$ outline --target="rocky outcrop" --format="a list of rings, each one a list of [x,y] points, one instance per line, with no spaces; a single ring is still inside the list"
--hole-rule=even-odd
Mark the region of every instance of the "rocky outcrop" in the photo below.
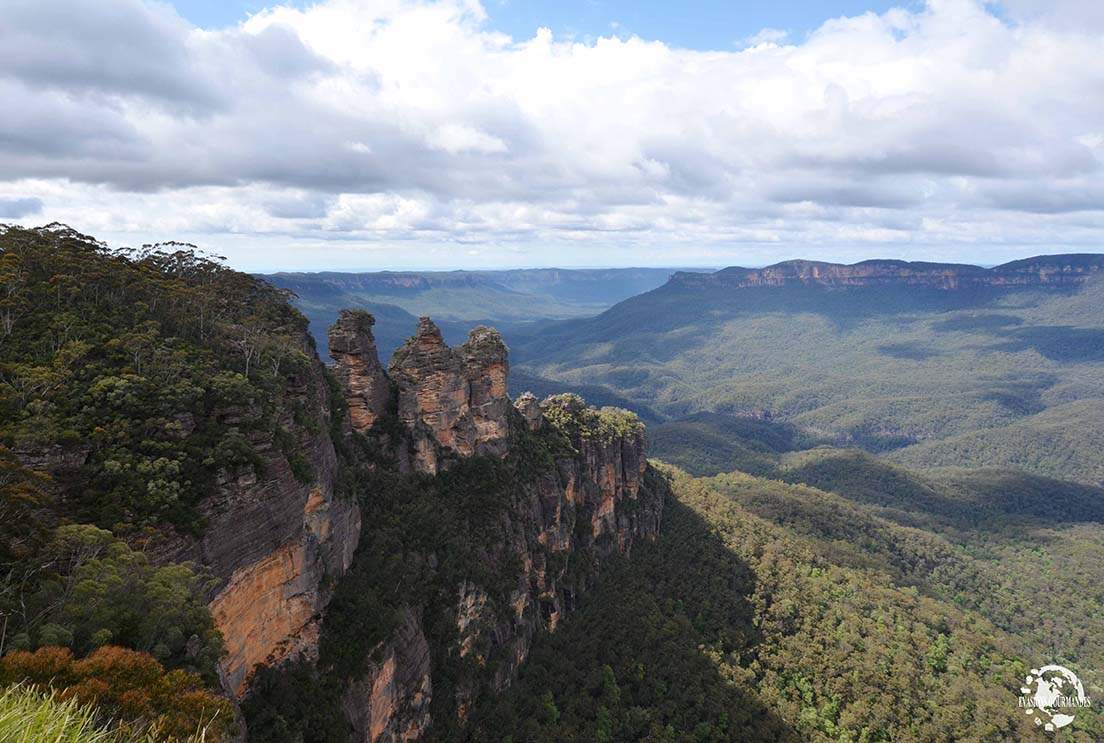
[[[364,675],[345,689],[342,706],[354,732],[354,743],[374,743],[378,741],[415,741],[420,739],[431,723],[430,708],[432,687],[429,645],[422,630],[420,619],[415,611],[407,610],[393,638],[374,649]]]
[[[334,490],[337,474],[337,458],[328,432],[329,398],[321,364],[316,359],[305,373],[291,380],[279,403],[280,414],[277,423],[294,441],[294,447],[310,464],[313,476],[308,483],[296,477],[285,455],[266,432],[251,432],[251,443],[261,459],[260,466],[222,473],[215,493],[200,504],[206,527],[198,539],[179,538],[174,544],[160,547],[158,560],[201,562],[219,581],[209,606],[224,639],[227,650],[220,669],[226,691],[239,696],[245,691],[252,670],[259,663],[271,664],[293,655],[313,656],[316,652],[319,616],[330,599],[332,582],[349,568],[360,534],[360,513],[354,502],[338,499]],[[302,425],[296,408],[316,419],[317,425]],[[231,424],[239,413],[228,409],[221,416]]]
[[[524,392],[514,403],[516,409],[522,417],[529,431],[538,431],[542,429],[544,424],[544,417],[538,400],[534,394],[530,392]]]
[[[674,285],[689,288],[714,288],[737,289],[759,287],[802,286],[846,287],[907,286],[921,286],[942,290],[950,290],[983,287],[1077,286],[1092,276],[1104,273],[1104,255],[1088,254],[1075,254],[1034,257],[989,268],[960,264],[943,264],[889,260],[870,260],[851,265],[802,260],[787,261],[759,269],[731,267],[712,273],[676,272],[670,281]]]
[[[408,448],[401,460],[415,471],[433,474],[448,466],[450,460],[478,455],[502,457],[505,453],[508,432],[507,415],[510,405],[506,391],[508,365],[506,348],[495,330],[481,327],[472,331],[466,343],[456,349],[449,348],[444,342],[437,326],[428,318],[420,318],[417,332],[393,357],[388,374],[398,387],[398,415],[408,432]]]
[[[513,683],[538,631],[553,631],[609,558],[630,553],[635,544],[658,535],[664,494],[663,484],[657,476],[649,487],[643,424],[628,411],[588,408],[578,396],[558,395],[540,402],[530,393],[511,403],[506,392],[508,365],[506,349],[495,330],[476,328],[463,346],[447,348],[435,324],[423,317],[416,334],[394,357],[388,375],[398,392],[397,416],[401,427],[398,462],[406,471],[435,474],[473,455],[504,459],[515,474],[501,510],[474,547],[484,565],[494,566],[499,576],[489,586],[470,579],[437,589],[455,598],[444,606],[406,605],[398,629],[369,652],[361,672],[347,687],[342,704],[358,743],[388,743],[419,740],[431,723],[431,707],[463,722],[474,700],[486,690],[501,691]],[[433,700],[435,673],[448,673],[449,698]],[[426,627],[452,625],[446,640],[427,641]],[[530,461],[535,449],[545,457]],[[428,555],[427,564],[436,566],[435,557]]]
[[[455,619],[459,637],[454,651],[460,658],[471,657],[478,667],[495,668],[494,673],[460,685],[456,708],[462,718],[468,704],[485,686],[499,692],[513,683],[538,631],[554,631],[559,621],[573,610],[578,596],[590,586],[605,562],[617,555],[627,555],[638,542],[654,539],[659,532],[663,500],[663,483],[645,484],[647,466],[643,425],[629,412],[589,408],[575,395],[558,395],[541,402],[539,417],[518,424],[547,429],[547,435],[564,437],[570,445],[549,470],[536,473],[516,495],[499,542],[488,546],[490,559],[497,564],[519,564],[515,587],[504,604],[490,600],[487,588],[468,583],[458,586]]]
[[[375,321],[372,315],[363,311],[342,310],[337,321],[329,330],[329,352],[334,362],[333,372],[343,391],[349,412],[349,424],[354,431],[363,432],[372,427],[379,418],[386,414],[390,400],[390,385],[386,374],[379,360],[375,341],[371,331]]]
[[[407,606],[402,624],[392,637],[372,651],[364,673],[348,689],[342,701],[357,743],[393,743],[418,740],[429,727],[431,703],[462,723],[483,691],[502,692],[514,682],[539,632],[556,630],[558,623],[574,609],[580,595],[590,587],[606,561],[615,556],[629,554],[635,545],[658,536],[664,491],[662,483],[645,484],[647,469],[642,428],[598,437],[582,431],[574,432],[575,452],[557,458],[552,468],[536,474],[516,492],[493,540],[478,545],[489,564],[517,567],[506,596],[495,594],[498,589],[466,580],[454,587],[454,602],[445,611],[445,619],[453,624],[456,634],[433,654],[436,663],[448,666],[453,681],[452,698],[434,701],[433,674],[447,671],[427,663],[422,617],[425,607]],[[543,406],[559,406],[561,401],[550,398]],[[514,425],[526,426],[518,415]]]

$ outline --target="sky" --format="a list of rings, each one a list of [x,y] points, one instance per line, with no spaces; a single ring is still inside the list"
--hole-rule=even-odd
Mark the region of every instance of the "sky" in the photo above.
[[[635,35],[647,40],[660,40],[671,46],[702,51],[739,49],[746,46],[765,29],[783,31],[800,39],[830,19],[873,11],[881,13],[893,7],[922,7],[920,0],[872,2],[861,0],[692,0],[658,2],[654,0],[562,0],[539,2],[528,0],[488,0],[483,6],[486,16],[485,27],[520,40],[532,38],[539,28],[547,27],[559,37],[585,41],[613,35],[624,37]],[[181,0],[173,5],[180,15],[198,27],[215,28],[232,25],[267,8],[264,0]],[[312,3],[294,2],[292,7],[305,8]]]
[[[1104,251],[1104,4],[1095,0],[1004,0],[697,2],[458,0],[325,0],[277,5],[258,0],[0,0],[0,221],[31,225],[59,221],[120,246],[168,240],[190,241],[246,271],[650,265],[759,265],[796,257],[850,262],[876,257],[992,263],[1039,253]]]

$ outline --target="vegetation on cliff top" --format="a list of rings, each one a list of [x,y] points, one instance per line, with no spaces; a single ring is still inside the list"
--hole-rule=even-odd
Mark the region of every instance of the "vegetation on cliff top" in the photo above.
[[[618,439],[631,439],[644,433],[645,427],[636,414],[622,408],[610,407],[596,408],[587,406],[586,402],[579,396],[571,393],[564,393],[547,397],[540,405],[545,418],[552,426],[572,440],[582,439],[606,445]]]
[[[203,528],[197,505],[210,491],[219,472],[258,466],[257,436],[271,440],[288,380],[304,381],[314,347],[305,331],[305,319],[288,304],[286,293],[198,254],[191,246],[172,244],[115,252],[98,241],[58,225],[32,230],[9,227],[0,232],[0,442],[17,452],[26,451],[56,472],[57,486],[65,490],[64,516],[119,532],[166,524],[193,531]]]
[[[0,227],[0,645],[10,682],[26,680],[12,669],[26,651],[74,653],[73,669],[99,656],[105,646],[122,646],[145,654],[109,686],[153,663],[188,675],[188,689],[178,688],[164,703],[185,705],[194,688],[214,686],[222,642],[207,607],[210,580],[194,566],[153,564],[146,550],[176,535],[198,535],[205,525],[198,505],[214,490],[222,473],[261,473],[265,457],[284,455],[294,476],[307,480],[313,475],[300,450],[303,438],[322,426],[313,351],[304,318],[287,302],[287,293],[198,254],[192,246],[173,243],[119,251],[59,224],[40,228]],[[75,686],[99,685],[71,678]]]

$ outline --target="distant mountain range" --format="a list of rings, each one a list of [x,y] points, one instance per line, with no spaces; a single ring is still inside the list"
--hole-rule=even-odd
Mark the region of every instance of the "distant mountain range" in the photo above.
[[[951,289],[985,286],[1012,286],[1077,285],[1088,276],[1104,271],[1104,254],[1070,254],[1028,258],[989,268],[965,264],[948,264],[891,260],[869,260],[849,265],[803,260],[786,261],[763,268],[729,267],[713,273],[675,273],[671,283],[688,287],[712,287],[743,288],[767,286],[817,285],[826,286],[881,286],[904,285]]]
[[[589,399],[631,408],[651,423],[677,423],[700,412],[791,424],[818,441],[864,448],[910,465],[929,466],[1011,465],[1038,474],[1095,483],[1104,482],[1104,467],[1097,456],[1104,439],[1104,254],[1036,256],[989,268],[963,264],[871,260],[849,265],[803,260],[787,261],[763,268],[728,267],[714,272],[636,269],[274,274],[267,279],[298,294],[295,304],[309,317],[323,359],[327,358],[324,331],[344,306],[365,309],[376,315],[375,334],[384,360],[416,329],[418,315],[434,316],[447,343],[461,343],[473,324],[495,325],[512,351],[512,393],[584,390]],[[716,441],[697,417],[692,430]]]
[[[1104,481],[1104,335],[1104,254],[1040,256],[993,267],[872,260],[850,266],[794,260],[761,269],[729,268],[706,274],[676,273],[667,284],[620,303],[593,318],[547,324],[511,341],[519,371],[542,379],[605,388],[670,422],[704,412],[789,423],[824,441],[863,448],[915,466],[1010,466],[1039,474],[1096,484]],[[693,429],[703,436],[703,422],[697,418]]]
[[[268,282],[296,293],[295,305],[311,320],[311,329],[325,358],[325,329],[336,320],[339,309],[354,307],[371,311],[376,317],[375,335],[385,358],[415,331],[418,316],[432,316],[450,343],[462,342],[473,323],[493,325],[506,335],[540,321],[594,316],[620,301],[663,285],[677,269],[669,268],[569,269],[548,268],[492,271],[333,273],[279,273],[263,276]]]

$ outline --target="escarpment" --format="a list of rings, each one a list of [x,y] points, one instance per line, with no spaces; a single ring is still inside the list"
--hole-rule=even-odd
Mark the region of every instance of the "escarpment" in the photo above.
[[[338,461],[329,433],[330,401],[322,364],[314,357],[301,373],[293,376],[275,404],[278,410],[276,425],[286,439],[284,447],[277,447],[266,432],[252,431],[247,434],[260,459],[255,465],[221,472],[214,493],[200,505],[207,525],[198,539],[182,539],[166,550],[166,558],[174,562],[190,560],[204,565],[219,582],[209,606],[227,647],[220,670],[225,688],[234,695],[243,694],[255,665],[276,663],[287,657],[316,655],[320,615],[332,593],[332,583],[350,567],[360,533],[360,514],[355,502],[335,496]],[[310,472],[294,471],[285,450],[298,453],[296,460]],[[220,416],[231,425],[242,411],[224,410]]]
[[[944,264],[890,260],[870,260],[850,265],[804,260],[792,260],[761,268],[729,267],[713,273],[676,272],[670,281],[673,285],[689,288],[717,288],[734,289],[789,286],[856,287],[919,286],[942,290],[951,290],[984,287],[1076,287],[1090,278],[1104,273],[1104,256],[1092,254],[1073,254],[1036,257],[1013,262],[990,268],[961,264]]]
[[[355,741],[369,743],[447,738],[463,728],[478,696],[510,687],[538,632],[555,629],[607,562],[658,534],[666,483],[647,468],[644,426],[628,411],[589,408],[575,395],[558,395],[539,402],[529,393],[514,403],[507,396],[508,353],[496,331],[477,327],[462,346],[449,348],[432,322],[423,318],[416,334],[393,357],[387,377],[395,392],[387,412],[366,428],[353,427],[349,468],[362,483],[379,482],[361,494],[364,523],[361,548],[324,624],[319,673],[338,676],[343,710]],[[335,377],[358,380],[357,369],[375,369],[374,346],[364,339],[355,353],[335,353]],[[350,410],[364,398],[363,385],[343,389]],[[347,332],[344,315],[330,334]],[[369,332],[370,323],[360,321],[358,332]],[[367,632],[368,624],[389,628]]]
[[[360,532],[360,512],[353,500],[336,498],[338,460],[330,434],[331,390],[304,318],[274,286],[198,255],[190,246],[174,243],[120,251],[61,224],[32,229],[0,225],[0,257],[12,277],[7,298],[19,311],[9,315],[4,338],[0,425],[0,455],[52,476],[14,517],[2,499],[0,521],[33,523],[34,539],[25,540],[13,566],[29,577],[15,594],[0,589],[0,643],[6,650],[14,633],[27,650],[62,643],[80,655],[106,643],[153,653],[173,669],[198,668],[212,681],[219,676],[228,694],[241,694],[255,665],[316,652],[320,617],[337,578],[350,566]],[[181,581],[152,580],[150,570],[117,573],[98,565],[92,577],[109,576],[135,603],[65,591],[59,600],[52,588],[74,580],[72,572],[107,545],[140,554],[139,563]],[[55,543],[76,528],[74,557],[55,552]],[[10,608],[35,598],[47,611],[12,613]],[[105,607],[101,617],[79,618],[90,607]],[[157,603],[137,600],[146,593],[157,596]],[[41,633],[43,625],[65,630]]]

